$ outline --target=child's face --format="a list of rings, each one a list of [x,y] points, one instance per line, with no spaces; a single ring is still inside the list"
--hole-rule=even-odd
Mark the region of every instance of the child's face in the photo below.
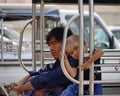
[[[66,53],[70,55],[75,59],[78,59],[79,57],[79,43],[77,42],[73,44],[68,44],[66,48]]]
[[[74,59],[79,59],[79,44],[80,43],[76,42],[72,44],[68,44],[66,48],[66,50],[67,54],[71,55]],[[86,53],[85,50],[86,52],[86,47],[84,42],[84,48],[83,46],[84,53]]]

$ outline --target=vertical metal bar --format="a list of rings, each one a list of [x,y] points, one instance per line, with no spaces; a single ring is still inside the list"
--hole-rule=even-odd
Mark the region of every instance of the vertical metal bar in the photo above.
[[[79,12],[80,16],[79,21],[80,26],[79,29],[80,27],[79,32],[80,30],[79,35],[79,46],[80,44],[79,49],[79,65],[82,64],[83,64],[83,38],[84,26],[84,22],[83,24],[84,18],[83,19],[84,13],[83,9],[84,11],[83,6],[83,0],[78,0],[78,5],[79,3],[78,8],[79,6]],[[84,87],[83,84],[84,86],[83,82],[83,78],[84,80],[83,75],[83,70],[82,72],[80,68],[79,72],[80,76],[79,74],[79,82],[80,80],[79,89],[79,96],[83,95],[83,91]]]
[[[41,44],[40,48],[41,52],[40,50],[41,54],[40,52],[41,58],[40,57],[41,67],[43,67],[44,63],[44,59],[43,61],[44,56],[43,52],[44,46],[43,47],[44,39],[44,1],[42,0],[41,1],[40,14],[40,46]]]
[[[89,0],[89,24],[90,38],[90,55],[91,57],[93,53],[94,43],[94,9],[93,0]],[[90,69],[90,95],[93,95],[94,93],[94,66],[93,63]]]
[[[33,21],[32,26],[32,62],[33,70],[36,71],[36,64],[35,53],[36,39],[36,4],[34,3],[32,3],[32,17]]]
[[[1,19],[1,61],[3,61],[3,19]]]

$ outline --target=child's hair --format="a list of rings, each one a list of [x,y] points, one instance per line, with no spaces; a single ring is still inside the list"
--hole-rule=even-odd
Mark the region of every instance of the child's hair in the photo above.
[[[79,36],[77,35],[72,35],[68,37],[67,40],[66,45],[66,49],[65,50],[67,54],[71,54],[73,52],[75,45],[79,44]],[[73,47],[73,45],[74,45],[74,46]],[[78,47],[78,46],[77,45],[77,47]]]
[[[67,38],[66,47],[65,52],[66,50],[66,54],[70,54],[68,55],[72,54],[73,50],[77,50],[75,49],[79,48],[79,36],[77,35],[72,35]],[[86,41],[84,39],[84,45],[86,48]]]

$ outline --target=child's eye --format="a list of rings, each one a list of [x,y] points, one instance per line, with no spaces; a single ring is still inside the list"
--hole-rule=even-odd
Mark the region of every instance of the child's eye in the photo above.
[[[73,46],[73,50],[75,50],[79,48],[79,43],[77,41]]]
[[[79,46],[74,46],[73,50],[75,50],[79,49]]]
[[[73,53],[73,51],[71,51],[70,54],[71,56]]]

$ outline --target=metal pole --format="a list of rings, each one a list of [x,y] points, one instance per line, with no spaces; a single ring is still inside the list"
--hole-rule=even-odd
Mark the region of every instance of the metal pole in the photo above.
[[[3,19],[1,19],[1,61],[3,61]]]
[[[79,21],[80,25],[79,30],[80,31],[79,34],[79,46],[80,44],[79,49],[79,65],[83,64],[83,38],[84,26],[84,22],[83,24],[84,18],[83,19],[84,13],[83,9],[84,11],[83,6],[83,0],[78,0],[79,13],[80,15]],[[83,84],[84,86],[83,82],[83,78],[84,80],[83,75],[83,70],[82,72],[80,68],[79,72],[80,76],[79,74],[79,82],[80,80],[79,88],[79,96],[83,95],[83,91],[84,87]]]
[[[90,39],[90,55],[91,57],[93,53],[94,43],[94,7],[93,0],[89,0],[89,25]],[[94,93],[94,66],[93,63],[90,69],[90,95],[93,95]]]
[[[44,41],[44,1],[42,0],[41,1],[40,14],[40,46],[41,44],[40,49],[41,50],[40,53],[41,59],[40,57],[41,67],[43,67],[44,63],[44,58],[43,60],[44,56],[43,52],[44,50],[43,51],[44,47],[43,45]]]
[[[32,59],[33,63],[32,61],[33,70],[36,71],[36,64],[35,53],[36,39],[36,21],[35,23],[36,19],[36,4],[34,3],[32,3],[32,17],[33,21],[32,26]]]

